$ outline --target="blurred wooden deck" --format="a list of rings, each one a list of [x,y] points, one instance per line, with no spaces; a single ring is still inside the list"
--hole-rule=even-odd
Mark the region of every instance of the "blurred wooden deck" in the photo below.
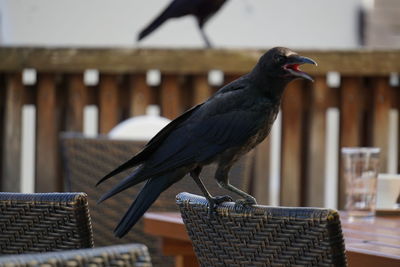
[[[208,72],[216,69],[222,71],[226,83],[249,71],[263,51],[255,50],[193,50],[60,48],[0,47],[0,120],[3,126],[0,130],[1,146],[1,191],[19,191],[21,182],[20,174],[21,152],[21,109],[26,103],[36,106],[36,171],[35,186],[37,192],[62,191],[58,138],[61,131],[83,131],[83,111],[86,105],[96,105],[99,110],[99,133],[106,133],[119,122],[131,116],[143,114],[147,105],[156,104],[161,105],[162,115],[172,119],[194,105],[208,98],[219,86],[210,85],[207,78]],[[400,73],[400,50],[376,51],[297,51],[301,54],[316,59],[318,67],[304,66],[304,70],[315,76],[315,83],[300,80],[292,83],[286,91],[282,106],[282,124],[279,192],[281,205],[294,206],[303,205],[324,206],[326,160],[327,110],[335,107],[339,112],[339,146],[379,146],[382,150],[382,172],[387,171],[387,152],[390,146],[388,142],[389,114],[391,110],[399,110],[399,84],[389,82],[392,73]],[[268,167],[270,140],[257,147],[254,171],[253,191],[260,203],[268,203],[269,182]],[[96,69],[99,73],[99,83],[94,85],[85,85],[82,74],[89,69]],[[155,68],[161,72],[161,81],[159,85],[149,85],[146,81],[146,72]],[[28,68],[36,70],[37,78],[34,84],[24,85],[21,77],[23,70]],[[327,74],[333,71],[340,75],[340,83],[336,86],[328,86]],[[338,182],[339,208],[344,205],[344,184],[341,177]],[[338,148],[332,157],[339,158]]]

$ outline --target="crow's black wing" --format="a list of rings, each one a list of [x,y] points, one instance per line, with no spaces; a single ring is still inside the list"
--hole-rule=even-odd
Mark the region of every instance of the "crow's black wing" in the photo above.
[[[257,130],[260,129],[266,115],[254,110],[230,110],[232,111],[216,114],[210,117],[205,116],[198,120],[192,117],[185,124],[171,132],[153,154],[149,157],[141,171],[141,176],[152,177],[182,166],[198,163],[203,163],[211,160],[216,156],[229,148],[239,147],[246,143],[247,140],[256,134]]]
[[[172,131],[178,127],[183,122],[196,110],[201,106],[201,104],[192,108],[181,115],[172,121],[161,130],[147,143],[143,150],[127,161],[106,175],[98,181],[96,185],[100,184],[109,178],[119,173],[128,169],[136,166],[142,163],[157,149],[160,144],[168,135]]]

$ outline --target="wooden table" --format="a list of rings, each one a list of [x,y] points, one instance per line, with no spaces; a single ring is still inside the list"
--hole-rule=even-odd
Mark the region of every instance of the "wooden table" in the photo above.
[[[341,213],[341,218],[342,228],[344,235],[348,262],[350,267],[369,267],[400,266],[400,216],[396,216],[376,217],[370,220],[366,220],[360,219],[356,220],[352,220],[347,217],[345,213]],[[193,267],[198,265],[189,237],[179,213],[145,213],[144,229],[147,233],[158,236],[162,239],[163,254],[176,257],[176,267]]]

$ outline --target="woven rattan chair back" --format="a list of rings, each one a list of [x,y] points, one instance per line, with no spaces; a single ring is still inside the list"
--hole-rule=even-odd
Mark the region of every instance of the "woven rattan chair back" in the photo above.
[[[142,149],[145,144],[140,142],[129,140],[114,140],[103,137],[93,138],[86,138],[79,134],[71,133],[64,133],[61,138],[63,157],[64,178],[66,182],[66,190],[80,191],[87,192],[89,199],[89,203],[96,246],[104,246],[113,244],[132,243],[144,243],[149,249],[154,266],[171,266],[173,258],[161,256],[158,240],[154,237],[144,233],[142,219],[138,223],[130,233],[121,239],[113,237],[113,229],[134,199],[142,186],[130,188],[120,193],[99,205],[95,204],[101,195],[111,188],[131,171],[127,171],[106,182],[98,187],[94,187],[98,180],[107,173],[127,160]],[[175,201],[175,197],[179,192],[186,191],[202,194],[190,177],[186,177],[162,194],[152,206],[149,211],[178,211]],[[235,165],[231,172],[232,184],[247,191],[250,184],[250,165],[252,161],[251,154]],[[217,187],[213,178],[215,167],[211,166],[204,169],[202,176],[206,185],[210,188],[212,193],[219,194],[227,193]]]
[[[206,198],[186,193],[182,193],[177,196],[177,203],[180,209],[183,220],[193,244],[196,255],[200,265],[205,267],[222,266],[346,266],[345,247],[338,213],[333,210],[317,208],[294,208],[261,206],[243,207],[232,202],[224,203],[217,208],[217,213],[209,218]]]
[[[139,244],[128,244],[124,245],[119,245],[95,248],[62,251],[58,252],[53,252],[30,254],[25,254],[0,257],[0,266],[9,267],[52,267],[69,266],[82,267],[86,266],[95,267],[108,267],[112,266],[137,267],[150,267],[152,266],[150,257],[146,246]]]
[[[15,193],[0,193],[0,254],[16,254],[33,252],[58,251],[68,249],[88,248],[93,247],[93,239],[88,208],[87,195],[84,193],[35,193],[31,194]]]

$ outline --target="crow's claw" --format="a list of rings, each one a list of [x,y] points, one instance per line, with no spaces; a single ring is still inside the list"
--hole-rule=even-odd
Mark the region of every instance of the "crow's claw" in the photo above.
[[[216,209],[218,206],[220,204],[224,202],[231,202],[233,201],[232,197],[228,196],[229,195],[226,195],[222,196],[216,196],[209,199],[209,214],[208,212],[209,218],[212,218],[213,215],[216,215]]]
[[[250,197],[245,199],[240,199],[236,200],[235,204],[238,205],[247,206],[256,205],[257,203],[255,198],[254,197]]]
[[[224,195],[222,196],[217,196],[213,197],[214,204],[218,205],[224,202],[232,202],[233,200],[234,199],[230,196],[228,195]]]

